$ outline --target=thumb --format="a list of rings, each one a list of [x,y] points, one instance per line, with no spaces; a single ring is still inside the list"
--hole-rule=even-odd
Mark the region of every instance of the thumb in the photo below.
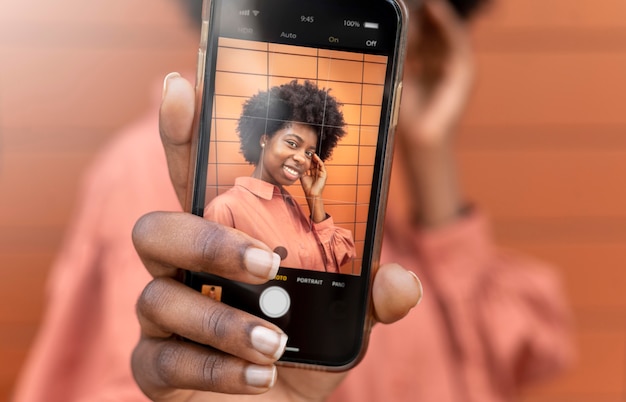
[[[167,160],[170,177],[181,205],[184,205],[187,192],[189,161],[191,146],[192,128],[195,109],[195,92],[191,84],[177,73],[171,73],[165,76],[162,100],[159,117],[159,126],[160,134]]]
[[[395,264],[387,264],[380,267],[374,278],[372,293],[376,321],[387,324],[392,323],[406,316],[412,308],[416,306],[421,300],[423,293],[421,282],[413,272],[405,269],[399,265]]]

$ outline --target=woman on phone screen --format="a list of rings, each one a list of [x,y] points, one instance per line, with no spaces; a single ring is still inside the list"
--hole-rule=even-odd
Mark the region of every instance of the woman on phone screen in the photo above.
[[[322,195],[328,175],[324,162],[330,155],[341,137],[345,135],[345,122],[336,99],[325,90],[308,81],[300,84],[296,80],[258,93],[246,101],[237,128],[240,140],[240,149],[246,161],[255,166],[251,176],[237,178],[234,186],[211,201],[205,210],[205,218],[240,230],[268,244],[282,258],[281,266],[331,272],[340,272],[340,267],[353,259],[356,255],[353,237],[349,230],[335,225],[333,219],[326,213]],[[286,189],[297,181],[301,184],[309,210],[308,216]]]

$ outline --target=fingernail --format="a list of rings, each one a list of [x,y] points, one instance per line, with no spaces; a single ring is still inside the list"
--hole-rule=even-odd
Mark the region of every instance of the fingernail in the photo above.
[[[267,366],[249,365],[245,370],[245,380],[248,385],[260,388],[269,388],[273,387],[276,381],[277,373],[275,366]]]
[[[169,80],[173,78],[177,78],[181,76],[178,72],[172,72],[170,73],[165,76],[163,84],[162,97],[166,96],[168,85]]]
[[[267,279],[273,279],[276,275],[278,271],[280,261],[280,257],[275,253],[270,252],[256,248],[248,248],[244,255],[244,262],[247,269],[250,273],[260,278]]]
[[[423,287],[421,281],[418,277],[416,273],[412,271],[407,271],[415,280],[419,288],[420,295],[415,305],[415,306],[419,305],[422,300],[423,296]]]
[[[254,348],[261,353],[262,353],[275,359],[279,359],[284,352],[287,340],[287,335],[283,333],[279,333],[273,330],[260,326],[256,326],[251,333],[251,341]]]

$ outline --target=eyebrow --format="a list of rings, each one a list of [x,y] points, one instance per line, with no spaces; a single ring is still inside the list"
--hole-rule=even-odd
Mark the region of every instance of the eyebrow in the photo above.
[[[287,132],[286,135],[294,136],[295,137],[302,143],[304,143],[304,139],[299,135],[296,133],[292,131],[291,132]],[[317,144],[309,147],[307,148],[310,149],[316,150],[317,148]]]

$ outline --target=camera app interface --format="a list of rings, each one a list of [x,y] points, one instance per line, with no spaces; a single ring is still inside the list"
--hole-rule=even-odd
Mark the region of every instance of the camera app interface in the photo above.
[[[207,274],[189,274],[186,283],[212,298],[272,321],[285,330],[290,337],[283,360],[338,366],[346,364],[358,355],[363,338],[375,221],[378,216],[380,175],[386,144],[391,92],[389,81],[398,28],[395,8],[390,8],[387,15],[358,1],[348,1],[349,7],[327,0],[306,1],[278,0],[230,0],[211,2],[213,18],[209,28],[203,91],[203,108],[200,115],[199,160],[196,188],[203,189],[194,199],[194,213],[244,232],[264,242],[282,258],[278,275],[266,284],[254,285],[230,281]]]

